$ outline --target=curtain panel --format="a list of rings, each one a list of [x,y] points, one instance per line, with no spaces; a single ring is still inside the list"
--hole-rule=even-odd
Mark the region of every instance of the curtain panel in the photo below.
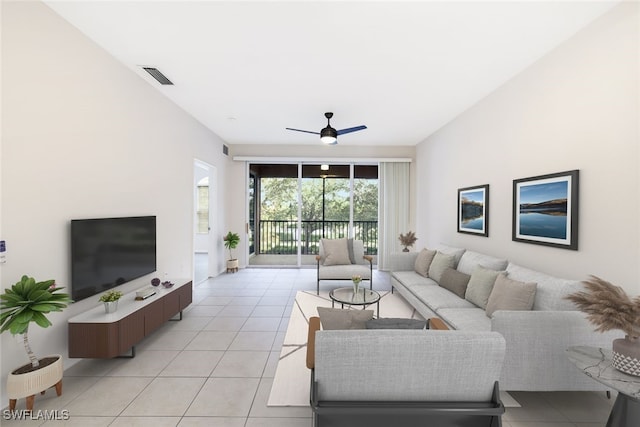
[[[398,239],[399,235],[408,231],[410,220],[410,162],[381,162],[379,169],[380,184],[379,207],[379,229],[378,270],[388,271],[387,261],[391,253],[401,251],[402,248]]]

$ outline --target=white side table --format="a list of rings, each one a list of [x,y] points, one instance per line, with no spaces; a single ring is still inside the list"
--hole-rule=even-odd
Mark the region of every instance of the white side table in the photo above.
[[[640,377],[629,375],[615,369],[612,365],[612,351],[595,347],[581,346],[567,348],[568,359],[588,376],[601,383],[618,391],[618,396],[615,402],[606,425],[608,427],[635,427],[640,426]]]

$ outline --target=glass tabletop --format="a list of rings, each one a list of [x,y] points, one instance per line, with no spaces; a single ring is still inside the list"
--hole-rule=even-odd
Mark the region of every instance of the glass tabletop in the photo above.
[[[359,289],[357,294],[354,294],[353,287],[346,287],[342,288],[337,288],[330,291],[329,295],[331,299],[339,303],[357,305],[373,304],[379,301],[380,297],[379,293],[375,291],[366,289],[365,288]]]

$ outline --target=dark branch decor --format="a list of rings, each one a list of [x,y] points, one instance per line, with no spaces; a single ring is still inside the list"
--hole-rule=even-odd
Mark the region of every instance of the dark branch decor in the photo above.
[[[626,337],[613,340],[612,347],[613,351],[612,366],[621,371],[631,375],[640,376],[640,296],[631,299],[622,288],[595,276],[590,276],[589,280],[584,281],[585,290],[571,294],[565,297],[576,305],[579,310],[587,314],[587,319],[592,323],[597,326],[596,331],[603,332],[611,330],[622,330]]]
[[[472,234],[488,237],[489,213],[489,184],[478,186],[458,189],[458,195],[457,232]]]
[[[513,182],[513,207],[512,240],[522,242],[544,245],[573,250],[578,250],[578,211],[579,189],[579,170],[570,171],[515,180]]]

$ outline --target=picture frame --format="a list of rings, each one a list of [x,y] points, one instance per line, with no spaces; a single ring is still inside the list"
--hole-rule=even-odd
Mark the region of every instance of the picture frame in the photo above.
[[[457,230],[460,233],[464,233],[488,237],[489,233],[489,184],[463,188],[458,189]]]
[[[579,170],[569,171],[513,180],[513,203],[512,240],[522,242],[549,246],[578,251],[579,190]]]

